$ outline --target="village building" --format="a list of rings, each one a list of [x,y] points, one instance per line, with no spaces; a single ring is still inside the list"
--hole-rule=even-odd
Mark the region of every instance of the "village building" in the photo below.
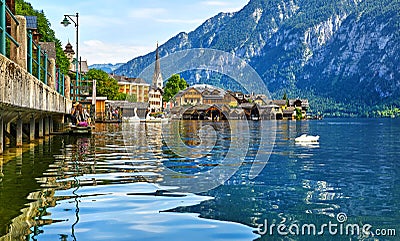
[[[214,86],[202,84],[192,86],[180,92],[173,98],[174,106],[171,110],[171,116],[174,118],[180,118],[190,120],[220,120],[229,119],[266,120],[271,120],[294,119],[298,118],[298,111],[301,110],[301,118],[306,118],[306,112],[308,108],[308,100],[295,99],[289,100],[271,100],[265,95],[244,94],[239,92],[230,92]]]
[[[64,52],[70,63],[69,70],[72,73],[76,73],[75,55],[75,51],[74,51],[72,46],[69,41],[65,47]],[[86,60],[83,60],[82,62],[81,58],[78,63],[78,71],[80,75],[82,75],[86,74],[89,70],[88,64]]]
[[[106,118],[106,105],[107,97],[105,97],[97,96],[95,99],[95,113],[90,113],[93,114],[94,121],[95,120],[100,122],[105,120]],[[91,97],[87,97],[86,100],[88,103],[92,103],[93,98]]]
[[[137,117],[141,120],[145,120],[149,106],[149,104],[145,102],[139,102],[119,101],[106,101],[106,112],[113,112],[110,110],[117,110],[118,114],[118,119],[126,118],[135,117],[135,112],[136,110]]]
[[[277,119],[282,119],[291,120],[296,119],[298,109],[301,113],[301,118],[303,119],[307,118],[307,111],[309,107],[309,103],[307,99],[289,99],[287,100],[272,100],[270,104],[278,106],[281,110],[282,114],[279,113],[278,117],[277,115]]]
[[[148,102],[149,100],[149,93],[150,85],[140,78],[129,78],[124,76],[120,76],[113,74],[108,75],[116,80],[117,80],[119,88],[119,93],[123,93],[129,95],[133,95],[136,97],[136,101],[139,102]]]
[[[159,49],[158,44],[157,42],[156,57],[155,68],[152,81],[152,85],[150,86],[149,93],[149,104],[150,112],[153,113],[162,112],[163,110],[163,80],[161,72],[160,62],[159,55]]]
[[[75,78],[70,81],[72,81],[73,89],[71,89],[73,95],[75,100],[75,95],[77,100],[82,100],[89,96],[90,91],[88,90],[91,88],[89,84],[92,81],[85,80],[81,77],[87,73],[88,73],[89,69],[88,64],[86,60],[82,61],[83,60],[79,59],[78,64],[76,67],[76,59],[75,52],[72,46],[69,41],[65,47],[64,52],[69,61],[70,64],[69,69],[69,73],[76,74],[77,71],[78,73],[78,79]],[[50,46],[49,45],[45,46],[45,47],[49,48]],[[78,72],[77,70],[76,72],[77,68],[78,67]]]
[[[257,95],[255,96],[254,97],[253,102],[259,105],[260,106],[264,106],[268,105],[268,97],[265,95]]]
[[[78,72],[82,75],[84,75],[88,73],[89,69],[87,60],[84,60],[80,59],[79,61]]]
[[[75,69],[76,68],[74,64],[75,51],[74,51],[72,46],[69,41],[65,47],[64,52],[69,61],[70,64],[69,69],[69,70],[73,72]]]
[[[201,84],[197,84],[199,85],[194,85],[180,92],[175,96],[174,101],[174,106],[182,106],[193,105],[191,106],[200,105],[226,105],[232,107],[237,107],[238,103],[237,99],[229,92],[211,85]]]

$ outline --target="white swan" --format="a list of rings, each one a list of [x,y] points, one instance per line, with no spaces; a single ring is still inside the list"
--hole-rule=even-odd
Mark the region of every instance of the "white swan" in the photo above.
[[[296,138],[295,137],[295,142],[300,143],[318,143],[320,137],[317,135],[318,136],[313,136],[305,134],[304,134],[300,136]]]
[[[123,118],[125,122],[130,123],[140,123],[140,119],[137,114],[137,109],[135,106],[134,111],[135,116],[131,117],[125,117]]]

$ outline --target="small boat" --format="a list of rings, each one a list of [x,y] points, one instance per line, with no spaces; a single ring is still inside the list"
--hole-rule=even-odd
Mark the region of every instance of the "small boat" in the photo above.
[[[318,143],[320,137],[319,136],[315,136],[304,134],[300,136],[296,138],[295,137],[295,142],[298,143]]]
[[[123,117],[122,120],[123,123],[140,123],[141,121],[142,120],[138,117]]]
[[[148,113],[146,117],[145,122],[150,123],[167,123],[169,122],[169,118],[167,118],[163,115],[160,115],[156,117],[150,115],[150,113]]]
[[[151,118],[146,118],[145,121],[147,123],[168,123],[169,121],[169,119],[167,118],[161,118],[149,117]]]
[[[69,132],[69,134],[80,135],[90,135],[92,132],[92,127],[90,126],[71,126]]]

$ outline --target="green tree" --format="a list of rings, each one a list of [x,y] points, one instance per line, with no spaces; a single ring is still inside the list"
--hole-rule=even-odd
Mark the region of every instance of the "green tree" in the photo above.
[[[287,100],[287,98],[288,100],[287,95],[285,91],[282,99],[285,100]]]
[[[129,102],[137,102],[137,98],[136,94],[130,94],[126,96],[126,100]]]
[[[101,70],[95,69],[90,69],[86,75],[85,78],[89,80],[96,80],[96,95],[99,96],[105,96],[110,100],[118,100],[119,98],[123,98],[119,94],[119,88],[118,83],[115,79],[110,77],[107,73]],[[126,96],[127,95],[124,96],[124,100]]]
[[[137,98],[135,94],[118,93],[114,98],[114,100],[125,100],[129,102],[137,102]]]
[[[127,98],[127,94],[125,93],[118,93],[114,98],[114,100],[126,100]]]
[[[34,10],[31,4],[26,2],[23,0],[15,0],[15,9],[16,15],[29,16],[36,16],[38,25],[38,31],[40,35],[40,42],[54,42],[56,46],[56,62],[57,66],[61,71],[62,73],[67,74],[69,69],[70,64],[68,59],[65,54],[62,46],[61,41],[56,38],[54,30],[51,29],[51,25],[49,21],[46,17],[43,11]]]
[[[189,86],[186,81],[182,78],[181,78],[179,74],[173,74],[167,81],[164,90],[163,99],[166,103],[167,102],[181,90],[185,89]]]
[[[300,108],[296,108],[296,118],[295,116],[296,120],[302,120],[303,118],[302,112]]]
[[[286,107],[289,107],[289,97],[288,99],[287,94],[285,90],[283,97],[281,98],[284,100],[286,100]]]

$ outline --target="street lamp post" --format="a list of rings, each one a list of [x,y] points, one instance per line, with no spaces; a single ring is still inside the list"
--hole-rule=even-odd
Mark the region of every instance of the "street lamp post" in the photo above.
[[[60,23],[66,27],[70,24],[72,23],[68,20],[70,20],[75,24],[76,30],[76,54],[75,63],[76,77],[75,84],[73,87],[73,99],[77,100],[76,93],[76,88],[78,85],[78,92],[80,97],[79,80],[79,40],[78,36],[79,31],[78,29],[79,23],[78,18],[79,20],[79,15],[77,12],[76,15],[67,15],[69,14],[64,15],[64,18],[62,22]],[[75,17],[76,19],[76,21],[72,18]]]

